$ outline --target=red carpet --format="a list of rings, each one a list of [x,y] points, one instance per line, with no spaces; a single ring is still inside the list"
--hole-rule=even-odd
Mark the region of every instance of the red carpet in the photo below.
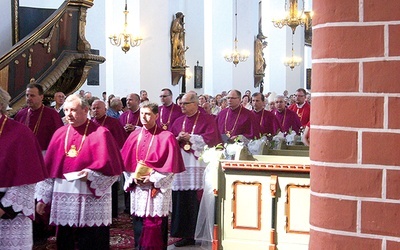
[[[110,229],[110,247],[112,250],[127,249],[133,249],[134,243],[134,239],[133,228],[131,219],[129,215],[124,213],[120,213],[118,217],[113,219],[113,223]],[[33,250],[52,250],[56,249],[56,241],[55,237],[49,237],[47,242],[39,245],[34,245]],[[175,238],[170,237],[168,240],[168,245],[171,245],[181,239]]]

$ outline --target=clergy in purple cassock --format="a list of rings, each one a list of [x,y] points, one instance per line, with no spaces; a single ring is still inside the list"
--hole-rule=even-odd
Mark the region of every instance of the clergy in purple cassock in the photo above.
[[[305,127],[310,120],[310,110],[311,106],[310,105],[307,101],[306,99],[306,95],[307,93],[305,89],[301,88],[298,88],[296,92],[295,99],[295,103],[294,103],[288,107],[291,110],[295,112],[298,116],[300,120],[302,126]]]
[[[124,187],[126,191],[130,191],[131,195],[131,212],[134,220],[135,246],[138,249],[166,249],[168,238],[168,216],[172,209],[172,203],[171,196],[172,192],[171,187],[174,173],[179,173],[185,170],[183,160],[176,140],[171,132],[163,130],[156,125],[156,121],[158,114],[158,106],[154,103],[147,103],[142,106],[140,110],[140,116],[143,127],[132,132],[126,141],[121,151],[126,170],[124,173],[126,181]]]
[[[169,88],[165,88],[161,90],[160,99],[160,100],[162,104],[158,109],[159,109],[159,116],[157,120],[157,125],[164,130],[170,130],[170,128],[173,123],[177,118],[182,116],[183,115],[180,106],[172,102],[172,92]]]
[[[265,110],[264,105],[265,98],[263,94],[257,92],[252,95],[252,100],[253,112],[256,118],[256,119],[260,126],[260,133],[263,135],[267,135],[272,136],[276,135],[278,131],[280,128],[278,120],[272,112]]]
[[[139,95],[135,94],[136,93],[132,93],[126,96],[126,102],[128,110],[123,113],[119,118],[120,123],[124,126],[125,131],[129,134],[137,128],[142,126],[142,124],[140,120],[140,99]]]
[[[222,142],[215,120],[214,116],[199,111],[199,105],[198,97],[192,93],[188,93],[183,96],[182,101],[182,111],[184,116],[178,118],[172,125],[171,130],[179,143],[185,166],[186,171],[175,175],[172,187],[172,200],[173,202],[171,228],[171,236],[183,239],[174,244],[178,247],[188,245],[194,245],[195,242],[194,237],[202,191],[204,187],[204,183],[203,176],[206,164],[198,158],[204,150],[205,145],[212,147]]]
[[[24,124],[29,127],[36,137],[44,154],[47,149],[53,135],[58,128],[64,125],[59,114],[55,109],[47,107],[42,103],[44,96],[44,90],[40,84],[28,84],[26,90],[26,101],[27,107],[19,111],[13,119]],[[44,216],[38,215],[35,218],[33,225],[33,230],[34,242],[45,240],[50,235],[54,234],[53,228],[48,226],[48,212]]]
[[[26,97],[27,107],[21,110],[15,115],[14,120],[22,123],[29,127],[34,133],[38,140],[42,150],[46,150],[53,135],[56,130],[60,127],[64,125],[58,112],[51,108],[44,106],[42,103],[44,96],[44,94],[42,86],[38,84],[28,84],[26,91]]]
[[[106,115],[106,106],[104,101],[100,100],[95,100],[92,104],[91,108],[93,117],[92,120],[94,123],[100,126],[103,126],[109,130],[113,136],[119,148],[122,148],[123,144],[124,144],[126,139],[128,136],[123,127],[118,119],[110,117]]]
[[[126,104],[128,109],[121,115],[119,119],[121,124],[124,126],[125,131],[129,134],[136,129],[142,127],[142,124],[140,120],[140,99],[139,95],[135,93],[132,93],[127,95],[126,100]],[[124,194],[125,200],[125,212],[129,214],[130,206],[130,195],[127,193]]]
[[[109,249],[109,226],[112,222],[111,215],[111,187],[123,170],[123,164],[118,146],[109,131],[105,128],[97,125],[87,119],[89,106],[86,100],[77,95],[70,95],[64,103],[64,110],[69,124],[57,130],[51,141],[45,157],[45,164],[49,172],[49,178],[38,184],[36,193],[38,201],[37,210],[39,214],[43,213],[46,205],[51,206],[50,219],[50,224],[58,226],[57,233],[57,249],[74,249],[75,244],[81,249]]]
[[[121,149],[128,135],[121,124],[118,119],[112,117],[106,116],[106,105],[104,101],[100,100],[95,100],[91,106],[92,115],[93,115],[92,122],[100,126],[103,126],[109,130],[113,136],[119,148]],[[119,181],[116,181],[112,186],[112,217],[117,219],[118,215],[118,199]]]
[[[236,90],[231,90],[226,97],[228,103],[228,107],[224,109],[223,108],[216,118],[220,134],[227,137],[228,139],[232,139],[239,135],[241,135],[249,139],[259,138],[260,136],[259,122],[257,122],[253,113],[249,110],[245,108],[240,104],[241,100],[241,95],[240,91]]]
[[[9,103],[10,97],[8,93],[0,88],[0,171],[1,175],[0,182],[0,249],[32,249],[33,245],[32,230],[32,220],[35,216],[35,201],[34,196],[36,183],[45,179],[48,175],[44,165],[43,159],[39,143],[30,129],[22,124],[10,119],[6,115],[6,109]]]
[[[280,125],[280,131],[284,133],[289,133],[290,128],[298,134],[300,130],[301,124],[299,118],[295,112],[287,108],[285,104],[285,97],[281,95],[279,95],[275,97],[275,104],[276,108],[273,112],[273,113],[276,117],[277,118]]]

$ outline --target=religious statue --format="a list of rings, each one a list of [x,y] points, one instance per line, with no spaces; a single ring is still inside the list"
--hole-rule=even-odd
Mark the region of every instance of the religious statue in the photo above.
[[[172,51],[171,56],[172,67],[174,68],[179,67],[186,67],[185,53],[188,48],[189,47],[185,47],[185,39],[184,20],[184,16],[182,12],[178,12],[175,14],[175,18],[172,23],[170,32],[171,38]]]
[[[268,42],[263,41],[266,37],[261,34],[258,34],[256,39],[255,42],[255,74],[258,75],[264,75],[264,73],[266,66],[263,50],[266,47],[267,43]]]

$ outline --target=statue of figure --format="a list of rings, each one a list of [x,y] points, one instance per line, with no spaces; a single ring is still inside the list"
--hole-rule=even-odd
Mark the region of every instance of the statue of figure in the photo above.
[[[172,53],[171,57],[172,61],[172,67],[186,67],[185,52],[188,48],[187,46],[185,49],[184,41],[185,37],[184,26],[184,19],[183,21],[184,16],[182,12],[177,12],[175,15],[176,18],[173,21],[171,27],[171,32],[170,30],[171,35]]]
[[[258,34],[255,43],[255,74],[258,75],[263,75],[266,67],[263,50],[266,46],[267,43],[263,41],[266,37],[261,34]]]

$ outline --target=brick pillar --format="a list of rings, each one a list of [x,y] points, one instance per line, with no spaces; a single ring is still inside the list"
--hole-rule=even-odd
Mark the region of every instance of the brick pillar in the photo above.
[[[310,249],[369,249],[400,249],[400,0],[314,0],[313,5],[314,14],[313,23],[313,51],[311,137],[310,157],[312,161],[311,174],[311,216]]]

